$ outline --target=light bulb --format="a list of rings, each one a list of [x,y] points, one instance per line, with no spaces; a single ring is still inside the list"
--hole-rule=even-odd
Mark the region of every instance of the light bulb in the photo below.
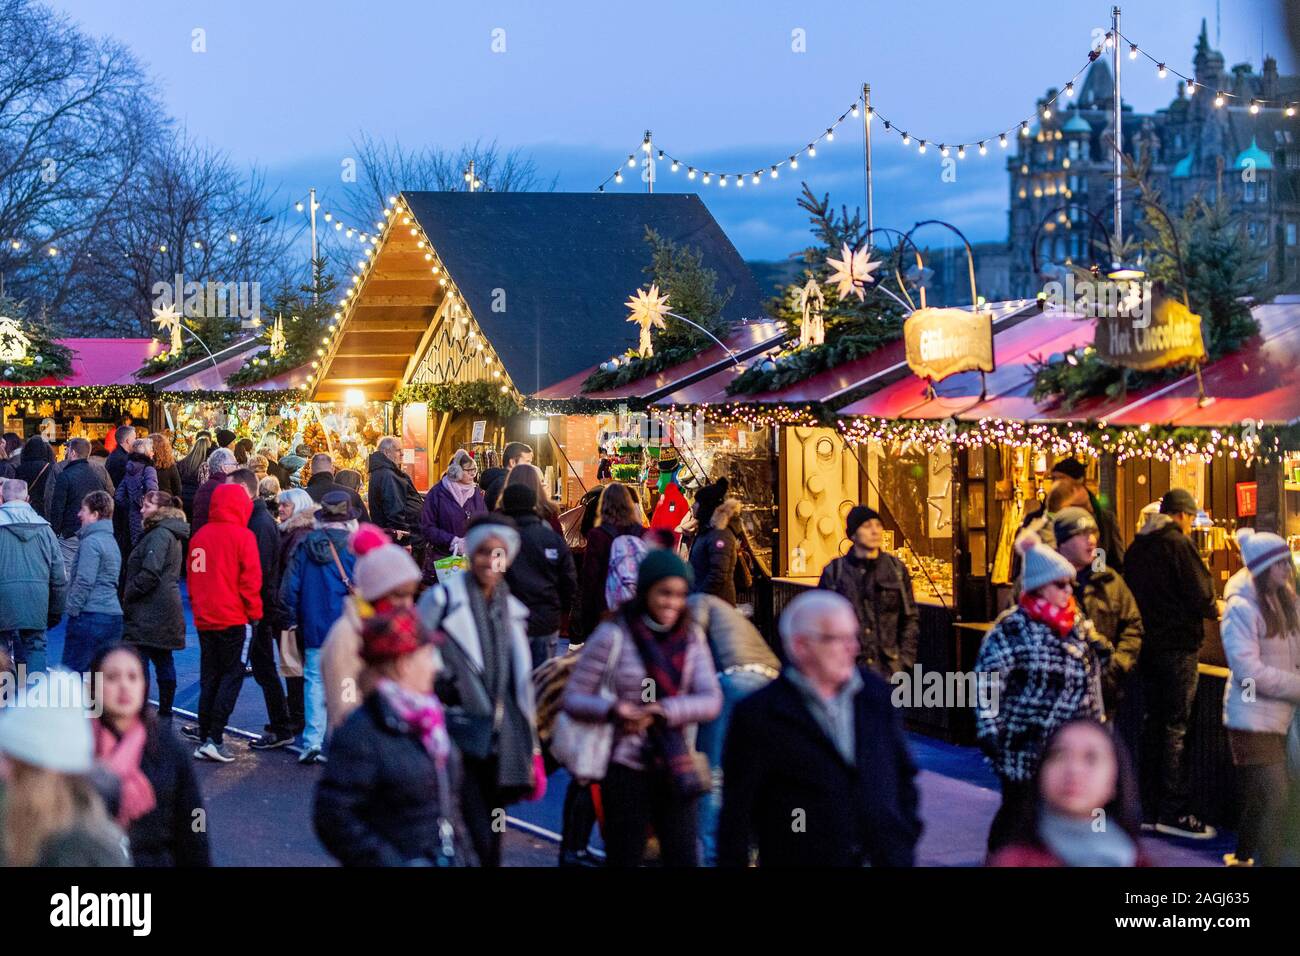
[[[1138,55],[1138,46],[1135,44],[1130,44],[1130,50],[1129,55],[1131,60],[1135,60]]]
[[[958,159],[966,159],[966,151],[964,146],[959,146],[958,153]]]
[[[925,140],[919,140],[919,153],[923,155],[926,151],[926,144]]]
[[[807,148],[807,152],[810,158],[816,156],[816,148],[814,144],[809,144]]]
[[[674,160],[670,166],[671,172],[677,172],[679,167],[679,163]]]
[[[326,212],[323,217],[326,222],[330,222],[332,219],[332,213]]]
[[[1020,132],[1021,137],[1028,137],[1029,133],[1029,126],[1027,121],[1022,121]]]
[[[1045,106],[1043,110],[1043,119],[1051,119],[1052,113],[1050,106]]]
[[[1250,105],[1249,110],[1251,114],[1258,114],[1260,107],[1258,101],[1253,100]]]
[[[987,149],[985,143],[982,141],[979,145],[979,155],[987,155]]]
[[[628,160],[628,164],[627,162],[628,167],[635,167],[636,163],[634,154],[630,154]]]
[[[1005,134],[1000,134],[999,139],[999,144],[1001,148],[1006,148],[1008,144],[1007,138]]]
[[[829,142],[833,141],[834,137],[834,132],[833,128],[828,128],[826,131],[826,141]]]
[[[940,144],[940,153],[942,157],[948,157],[950,152],[948,147],[944,144]]]
[[[295,204],[296,211],[300,212],[304,211],[304,203],[300,201]]]
[[[1221,91],[1216,94],[1214,102],[1216,107],[1222,107],[1225,101],[1224,97]]]
[[[851,115],[855,117],[859,117],[859,105],[855,102],[851,109]]]
[[[796,156],[791,156],[790,161],[791,169],[798,169],[798,160]]]
[[[623,179],[621,169],[615,174],[615,181],[618,183],[622,183]]]
[[[902,136],[902,145],[906,146],[910,145],[910,135],[904,132]]]
[[[770,170],[770,177],[774,179],[778,177],[778,167],[774,165]]]
[[[1068,82],[1065,88],[1065,92],[1067,96],[1074,96],[1074,86],[1073,82]]]
[[[760,181],[760,172],[755,172],[752,177],[752,183],[757,185]]]
[[[1168,72],[1164,63],[1159,63],[1157,70],[1157,74],[1160,79],[1166,78]]]
[[[719,186],[725,188],[727,184],[727,176],[724,174],[719,177]]]
[[[696,172],[694,167],[688,167],[688,179],[693,180],[695,179]]]
[[[707,185],[710,183],[710,173],[706,172],[703,175],[703,183]]]
[[[1288,104],[1285,110],[1285,115],[1290,117],[1295,116],[1296,110],[1294,105]]]

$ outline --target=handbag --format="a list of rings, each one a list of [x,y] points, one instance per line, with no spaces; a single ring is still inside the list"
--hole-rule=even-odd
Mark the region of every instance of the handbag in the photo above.
[[[297,632],[296,628],[280,630],[278,639],[279,651],[279,666],[278,671],[281,677],[288,678],[304,678],[303,660],[297,639]]]
[[[610,721],[599,723],[580,720],[561,710],[555,719],[550,738],[550,752],[553,758],[565,767],[578,781],[601,781],[606,774],[613,746],[614,724]],[[614,686],[617,663],[623,639],[622,630],[615,629],[613,643],[598,690],[601,698],[612,702],[617,698]]]
[[[463,867],[468,865],[456,847],[455,828],[448,814],[449,808],[454,805],[446,768],[435,763],[435,771],[439,800],[439,810],[436,821],[438,834],[438,844],[431,861],[433,866],[440,868]]]

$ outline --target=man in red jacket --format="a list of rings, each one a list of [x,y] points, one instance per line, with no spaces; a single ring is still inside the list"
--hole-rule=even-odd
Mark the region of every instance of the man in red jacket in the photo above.
[[[183,728],[183,734],[200,743],[193,757],[226,763],[235,757],[223,746],[223,731],[235,705],[245,675],[242,654],[246,626],[264,616],[261,596],[262,574],[256,538],[247,526],[254,503],[240,484],[222,484],[213,489],[208,522],[192,536],[189,551],[188,584],[193,615],[200,642],[200,695],[197,726]]]

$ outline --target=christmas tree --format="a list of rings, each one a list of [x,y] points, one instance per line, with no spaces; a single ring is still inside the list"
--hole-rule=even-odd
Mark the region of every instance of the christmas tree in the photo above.
[[[251,356],[240,369],[227,378],[227,385],[242,386],[257,383],[312,362],[327,331],[336,326],[341,316],[335,303],[336,280],[325,271],[325,258],[313,259],[311,282],[296,288],[282,288],[273,298],[270,311],[277,319],[264,320],[259,338],[268,348]],[[282,350],[276,334],[277,320],[283,336]]]

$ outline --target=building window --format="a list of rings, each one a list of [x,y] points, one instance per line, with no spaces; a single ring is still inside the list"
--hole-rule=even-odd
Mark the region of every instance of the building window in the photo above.
[[[1258,183],[1258,188],[1257,193],[1259,202],[1268,202],[1268,184],[1267,180],[1260,180]]]
[[[1290,222],[1285,225],[1286,246],[1294,246],[1297,244],[1297,227],[1295,223]]]
[[[1255,201],[1255,183],[1252,181],[1248,181],[1244,183],[1243,194],[1243,201],[1249,203]]]

